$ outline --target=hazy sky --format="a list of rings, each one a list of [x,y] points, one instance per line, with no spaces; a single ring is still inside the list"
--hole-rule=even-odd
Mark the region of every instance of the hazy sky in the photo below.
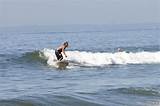
[[[160,0],[0,0],[0,26],[15,26],[36,25],[53,25],[74,24],[118,24],[151,23],[159,23],[160,21]]]

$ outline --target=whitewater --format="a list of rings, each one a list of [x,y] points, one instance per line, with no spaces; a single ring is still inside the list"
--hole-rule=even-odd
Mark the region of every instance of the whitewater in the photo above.
[[[78,63],[79,65],[86,66],[99,66],[112,65],[121,64],[119,65],[134,64],[159,64],[160,62],[160,51],[154,52],[140,51],[142,52],[124,52],[126,51],[120,52],[111,53],[107,52],[96,52],[78,51],[66,51],[66,53],[68,57],[63,59],[73,63]],[[42,58],[47,60],[47,64],[51,66],[55,66],[56,61],[55,50],[53,49],[49,49],[45,48],[39,52],[39,56]],[[65,57],[64,55],[63,57]]]

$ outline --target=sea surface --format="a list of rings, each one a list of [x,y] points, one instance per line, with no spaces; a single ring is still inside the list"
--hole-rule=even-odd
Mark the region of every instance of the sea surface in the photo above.
[[[39,27],[41,26],[21,27],[10,27],[0,28],[0,106],[160,106],[160,27],[156,24],[150,25],[121,25],[117,26],[93,25],[83,25],[53,26],[47,26]],[[65,41],[69,41],[69,48],[66,49],[67,58],[63,59],[69,62],[69,64],[66,68],[57,67],[54,51],[58,46]],[[121,47],[121,51],[117,50]]]

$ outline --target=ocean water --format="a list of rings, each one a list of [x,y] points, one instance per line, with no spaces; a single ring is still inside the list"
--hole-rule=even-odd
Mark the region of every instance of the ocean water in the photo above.
[[[84,26],[80,25],[80,26],[51,27],[42,27],[44,28],[34,27],[8,28],[1,28],[0,33],[0,102],[0,106],[160,106],[160,32],[159,25],[142,26],[130,25],[121,27],[107,26]],[[65,41],[69,41],[69,48],[66,49],[67,58],[63,59],[70,62],[66,68],[58,68],[56,64],[56,58],[54,54],[55,48]],[[118,47],[122,49],[122,51],[117,51]]]

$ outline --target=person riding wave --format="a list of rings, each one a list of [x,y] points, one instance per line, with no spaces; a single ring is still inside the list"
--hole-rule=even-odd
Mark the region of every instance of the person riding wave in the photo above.
[[[65,52],[65,50],[68,46],[68,42],[67,41],[65,42],[61,45],[55,50],[55,54],[57,58],[57,60],[61,61],[63,58],[62,52],[65,56],[66,58],[67,56]]]

